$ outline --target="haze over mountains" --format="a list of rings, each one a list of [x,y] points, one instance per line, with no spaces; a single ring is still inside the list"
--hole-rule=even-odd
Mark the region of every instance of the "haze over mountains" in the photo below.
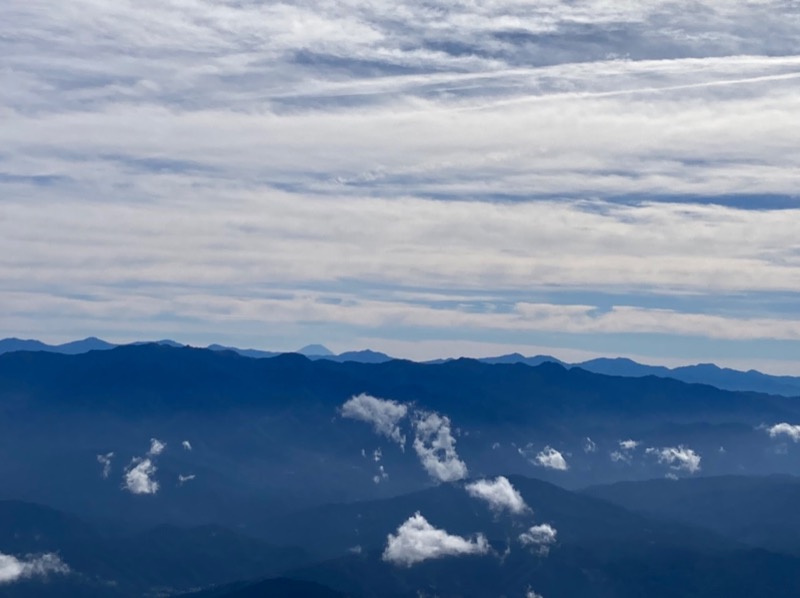
[[[516,353],[493,357],[477,358],[481,362],[493,364],[519,363],[534,366],[549,362],[557,363],[566,367],[577,367],[591,372],[615,376],[637,377],[652,376],[671,378],[691,383],[708,384],[725,390],[750,391],[789,396],[800,396],[800,377],[768,375],[755,370],[743,371],[720,367],[713,364],[700,364],[671,368],[641,364],[626,358],[598,358],[576,363],[568,363],[549,355],[526,356]],[[98,350],[106,350],[121,346],[93,337],[57,345],[47,344],[37,340],[26,340],[14,338],[0,339],[0,354],[16,351],[42,351],[66,354],[76,354]],[[348,351],[336,355],[322,344],[312,344],[300,348],[295,352],[311,359],[326,359],[340,362],[381,363],[395,359],[387,354],[370,350]],[[254,349],[243,349],[211,343],[207,349],[222,351],[232,351],[247,357],[267,358],[285,354],[281,352]],[[151,341],[152,343],[177,347],[186,346],[171,340]],[[447,359],[441,359],[425,363],[442,363]],[[143,341],[134,344],[148,344]]]
[[[732,391],[660,377],[607,376],[545,360],[539,365],[458,359],[433,364],[400,360],[366,363],[285,354],[266,359],[247,357],[234,352],[151,343],[69,354],[38,350],[0,354],[0,557],[8,596],[133,596],[198,592],[197,596],[254,596],[270,591],[287,596],[416,597],[420,591],[441,596],[596,596],[789,596],[800,590],[800,549],[793,537],[795,504],[800,492],[800,404],[796,397]],[[730,494],[715,513],[714,495]],[[678,508],[688,501],[699,510]]]

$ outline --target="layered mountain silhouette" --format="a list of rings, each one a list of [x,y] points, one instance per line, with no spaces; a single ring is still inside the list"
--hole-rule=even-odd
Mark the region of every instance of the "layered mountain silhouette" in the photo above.
[[[283,354],[266,359],[246,357],[235,351],[191,348],[156,342],[71,354],[42,351],[13,351],[0,355],[0,552],[18,573],[0,592],[9,596],[134,596],[210,592],[209,596],[328,596],[373,597],[463,596],[625,597],[642,596],[800,596],[800,565],[795,511],[800,467],[795,439],[800,407],[796,397],[733,391],[661,377],[608,376],[547,361],[534,365],[459,359],[432,365],[399,360],[368,363]],[[394,563],[384,557],[389,539],[409,520],[438,541],[468,547],[467,554]],[[468,494],[462,477],[491,480],[502,474],[529,507],[511,516]],[[519,537],[535,525],[551,525],[554,537],[546,552],[523,544]],[[374,412],[342,410],[346,401],[365,394]],[[43,554],[68,568],[46,574],[33,566]],[[456,461],[460,464],[455,478],[443,476]]]
[[[69,572],[0,586],[7,596],[101,596],[184,595],[199,598],[246,598],[257,596],[321,598],[415,597],[425,595],[476,597],[491,595],[523,596],[534,587],[543,596],[579,597],[694,596],[701,598],[720,596],[791,596],[800,591],[800,560],[791,554],[761,549],[728,535],[738,527],[733,521],[714,532],[707,527],[633,511],[584,493],[571,492],[539,480],[514,475],[508,478],[530,509],[516,515],[495,511],[465,491],[465,483],[446,484],[393,498],[322,506],[273,519],[264,531],[276,541],[290,539],[302,548],[280,548],[220,527],[180,528],[163,526],[132,535],[40,506],[14,501],[0,501],[0,553],[16,555],[54,553],[69,567]],[[483,534],[488,548],[479,554],[442,556],[407,566],[389,561],[385,555],[389,535],[418,512],[435,529],[466,538]],[[548,524],[556,533],[547,553],[523,544],[519,538],[533,524]],[[771,481],[754,477],[750,483],[757,486]],[[754,522],[767,515],[762,511],[749,517]],[[704,481],[727,484],[729,480],[713,478]],[[788,515],[788,503],[778,514]]]
[[[672,368],[642,364],[626,358],[599,358],[577,363],[568,363],[549,355],[527,356],[517,353],[499,356],[482,358],[477,360],[489,364],[521,364],[536,366],[546,363],[555,363],[568,368],[576,367],[595,373],[627,377],[638,377],[653,376],[671,378],[690,383],[708,384],[726,390],[759,392],[787,396],[800,396],[800,377],[768,375],[755,370],[743,371],[720,367],[714,364],[701,364]],[[77,354],[91,351],[111,349],[120,346],[90,336],[90,338],[58,345],[50,345],[37,340],[28,340],[9,338],[0,340],[0,354],[16,351],[42,351],[66,354]],[[366,349],[335,354],[322,344],[312,344],[300,348],[295,352],[314,360],[324,359],[339,362],[382,363],[395,359],[387,354]],[[243,349],[211,343],[206,348],[217,351],[231,351],[246,357],[259,358],[270,358],[287,353],[254,349]],[[175,347],[186,346],[171,340],[165,339],[151,343]],[[454,359],[441,359],[425,362],[431,364],[441,364]],[[151,342],[137,342],[132,345],[149,344]]]

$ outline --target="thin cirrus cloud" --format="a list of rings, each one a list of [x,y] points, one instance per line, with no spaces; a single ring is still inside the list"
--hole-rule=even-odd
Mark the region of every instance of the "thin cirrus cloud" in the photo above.
[[[485,340],[517,330],[545,335],[553,347],[586,348],[584,336],[630,335],[631,352],[662,356],[665,349],[646,335],[675,336],[688,351],[697,335],[718,341],[697,358],[759,357],[768,342],[775,362],[780,343],[800,344],[800,323],[789,297],[800,291],[800,263],[793,248],[800,231],[797,160],[800,21],[790,2],[586,2],[400,3],[272,4],[201,0],[111,4],[88,0],[42,12],[25,0],[9,0],[0,29],[0,51],[9,61],[0,85],[0,113],[8,116],[0,134],[5,153],[0,175],[5,207],[0,233],[0,259],[2,326],[12,332],[66,336],[76,327],[124,341],[168,324],[186,339],[205,340],[224,324],[229,344],[265,338],[252,324],[264,323],[290,346],[321,331],[345,344],[366,329],[389,343],[410,328],[446,340]],[[490,301],[461,302],[460,295],[492,288]],[[442,302],[408,300],[411,290],[442,295]]]
[[[468,494],[473,497],[486,502],[493,511],[498,512],[508,511],[509,513],[517,515],[527,512],[530,510],[520,493],[515,489],[508,479],[503,476],[500,476],[493,480],[482,479],[466,485],[465,488]]]
[[[431,525],[418,511],[401,525],[394,534],[389,534],[386,546],[382,556],[383,560],[395,565],[409,567],[427,560],[469,555],[483,555],[490,552],[490,545],[483,534],[478,534],[473,538],[466,538],[448,533]]]

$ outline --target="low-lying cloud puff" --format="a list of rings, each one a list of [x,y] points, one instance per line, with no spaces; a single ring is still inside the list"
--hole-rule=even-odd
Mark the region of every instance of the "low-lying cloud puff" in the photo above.
[[[69,568],[56,554],[50,553],[35,556],[29,555],[22,559],[6,554],[0,553],[0,584],[12,583],[17,581],[34,577],[46,576],[50,574],[66,574],[70,572]]]
[[[150,456],[157,456],[163,453],[166,447],[166,443],[163,442],[155,438],[151,438],[151,443],[150,448],[147,454]]]
[[[590,453],[595,453],[597,450],[597,445],[590,437],[586,437],[584,441],[583,449],[585,453],[589,454]]]
[[[373,477],[373,482],[376,484],[380,484],[382,480],[388,479],[389,476],[385,469],[383,465],[380,465],[378,473]]]
[[[772,438],[776,438],[780,436],[787,436],[795,442],[800,442],[800,425],[794,425],[784,422],[782,423],[776,424],[771,427],[767,428],[767,431]]]
[[[543,596],[539,594],[532,590],[529,587],[526,593],[526,598],[543,598]]]
[[[520,448],[520,453],[527,457],[534,465],[554,470],[565,471],[569,469],[569,465],[563,455],[557,450],[547,445],[543,450],[537,453],[533,459],[529,458],[525,451]]]
[[[192,450],[192,446],[190,442],[188,440],[184,440],[183,442],[182,440],[182,446],[184,450],[190,451]]]
[[[621,462],[630,464],[631,460],[631,456],[627,453],[620,451],[613,451],[609,453],[609,455],[611,460],[616,463]]]
[[[159,483],[151,477],[156,473],[157,469],[151,459],[134,458],[129,465],[125,472],[123,488],[134,494],[157,494],[159,487]]]
[[[409,567],[415,564],[431,559],[437,559],[451,556],[474,555],[480,555],[488,553],[490,549],[488,542],[483,534],[478,534],[472,539],[449,534],[443,530],[435,528],[418,512],[399,527],[396,534],[389,534],[386,547],[382,557],[384,561],[389,562],[395,565]]]
[[[380,399],[363,393],[351,398],[342,405],[341,410],[342,416],[348,418],[370,423],[376,432],[396,442],[403,448],[406,440],[399,427],[399,422],[405,418],[408,412],[407,405],[391,400]]]
[[[532,547],[541,555],[548,555],[550,546],[556,542],[557,530],[548,524],[541,524],[529,528],[529,530],[519,535],[519,541],[524,546]]]
[[[193,474],[183,475],[179,474],[178,478],[178,482],[180,486],[184,485],[187,482],[195,479],[197,475]]]
[[[104,455],[100,454],[96,456],[97,460],[103,467],[101,474],[104,480],[109,477],[111,470],[111,461],[114,456],[114,452],[109,452]]]
[[[506,510],[513,514],[520,514],[529,510],[523,498],[506,477],[500,476],[493,480],[479,480],[465,486],[466,490],[470,496],[487,502],[492,510],[496,512],[500,512]]]
[[[415,413],[414,427],[415,431],[415,436],[413,445],[422,465],[431,477],[442,482],[451,482],[465,478],[468,474],[467,466],[458,456],[455,447],[456,442],[451,432],[451,422],[447,416],[442,416],[434,412],[420,412]]]
[[[648,448],[645,454],[657,456],[659,463],[668,464],[670,468],[676,471],[685,471],[693,474],[701,470],[701,457],[693,450],[682,445],[676,447]]]
[[[640,446],[642,442],[632,439],[618,441],[619,449],[611,452],[609,454],[611,460],[616,463],[623,463],[630,464],[632,460],[631,452]]]

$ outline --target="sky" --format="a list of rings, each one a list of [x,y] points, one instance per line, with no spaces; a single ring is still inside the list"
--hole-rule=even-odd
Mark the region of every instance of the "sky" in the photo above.
[[[604,354],[669,365],[705,362],[800,375],[800,2],[796,0],[709,1],[595,0],[321,0],[286,3],[251,0],[4,0],[0,29],[0,335],[60,342],[92,335],[116,342],[166,338],[286,351],[314,342],[338,351],[367,348],[411,358],[547,353],[572,361]]]

